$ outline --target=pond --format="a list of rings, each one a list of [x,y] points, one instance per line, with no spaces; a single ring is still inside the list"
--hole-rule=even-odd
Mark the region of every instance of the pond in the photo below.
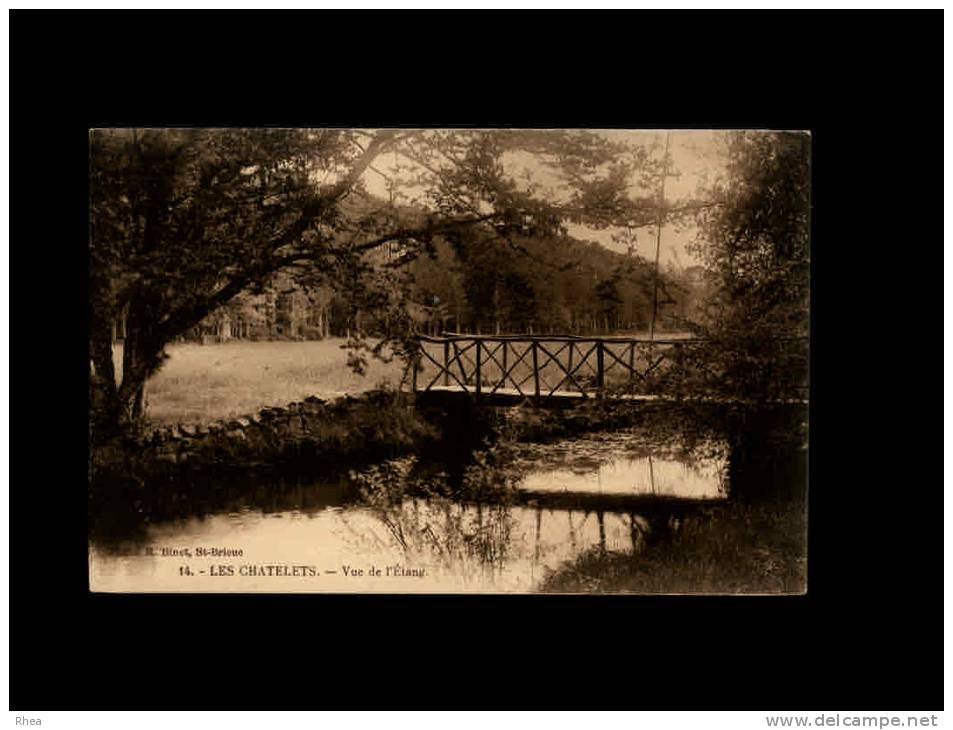
[[[450,480],[446,473],[410,458],[388,465],[388,479],[399,484],[387,497],[365,487],[382,482],[379,468],[319,481],[262,485],[221,510],[197,508],[191,516],[147,525],[132,539],[89,545],[91,590],[109,592],[227,592],[498,593],[531,592],[559,568],[588,551],[637,552],[659,535],[676,528],[685,514],[729,498],[727,443],[711,439],[689,450],[646,446],[635,432],[622,430],[543,444],[516,444],[502,469],[479,461],[466,467],[469,475],[510,484],[503,500],[465,501],[423,486]]]

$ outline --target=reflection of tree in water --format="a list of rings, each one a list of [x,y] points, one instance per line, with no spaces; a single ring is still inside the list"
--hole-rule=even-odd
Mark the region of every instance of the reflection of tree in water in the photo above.
[[[428,471],[414,458],[395,460],[371,467],[352,475],[363,503],[386,529],[394,549],[399,550],[408,561],[425,562],[452,569],[456,575],[479,568],[480,573],[502,570],[511,553],[515,522],[510,510],[514,478],[509,469],[496,464],[492,450],[489,454],[479,454],[455,476],[445,471]]]
[[[207,517],[220,514],[238,514],[244,511],[261,512],[265,514],[298,511],[310,516],[350,499],[350,483],[341,475],[326,475],[316,478],[304,473],[292,473],[287,475],[277,474],[270,477],[237,479],[230,481],[197,478],[189,482],[175,482],[145,486],[134,482],[114,484],[108,489],[90,490],[89,540],[101,551],[112,554],[136,553],[152,539],[150,529],[155,526],[194,519],[203,520]]]
[[[696,439],[690,443],[674,441],[662,447],[657,447],[644,441],[640,433],[633,431],[615,431],[587,434],[553,443],[520,443],[514,460],[524,473],[536,470],[568,470],[579,475],[596,472],[601,467],[612,462],[623,463],[646,459],[652,467],[652,481],[654,481],[654,466],[657,461],[672,461],[681,463],[694,470],[707,471],[726,461],[728,456],[728,444],[725,440],[711,439]]]
[[[444,474],[425,476],[412,459],[377,465],[354,475],[366,514],[371,514],[384,530],[350,528],[352,538],[369,549],[399,555],[410,564],[437,566],[465,579],[501,574],[504,569],[526,561],[528,566],[545,564],[564,552],[573,555],[584,549],[610,550],[622,538],[631,552],[639,552],[677,525],[680,520],[662,503],[640,510],[564,505],[555,510],[519,501],[515,488],[521,469],[510,462],[503,467],[480,460],[472,464],[465,479],[470,499],[461,498]],[[499,502],[476,502],[476,497],[494,490]],[[609,520],[619,532],[615,540],[608,540]],[[548,538],[543,535],[543,522],[549,522]],[[553,519],[559,528],[553,533]]]
[[[384,528],[385,538],[375,529],[361,530],[349,525],[353,537],[365,545],[372,540],[378,549],[383,548],[389,553],[399,552],[409,567],[425,567],[449,571],[465,580],[490,577],[502,573],[510,553],[515,521],[508,506],[458,503],[444,497],[432,496],[425,498],[409,497],[398,502],[369,498],[367,510]],[[347,523],[349,518],[343,515],[341,520]]]

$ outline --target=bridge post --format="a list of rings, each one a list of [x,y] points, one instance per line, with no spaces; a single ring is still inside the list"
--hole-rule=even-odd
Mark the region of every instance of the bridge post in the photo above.
[[[476,340],[476,370],[475,374],[476,384],[476,394],[478,398],[480,396],[482,387],[481,368],[481,340]]]
[[[508,348],[508,343],[505,339],[502,344],[502,368],[500,388],[505,388],[506,375],[508,368],[508,360],[507,356]]]
[[[630,346],[629,361],[629,380],[630,388],[633,388],[635,380],[635,353],[636,343],[632,342]]]
[[[537,343],[534,339],[531,344],[532,352],[534,380],[534,389],[536,398],[539,398],[540,394],[540,383],[538,363],[538,352]]]
[[[445,386],[449,386],[449,355],[450,345],[449,341],[444,342],[443,350],[444,350],[443,356],[444,370],[443,378]]]
[[[569,344],[568,357],[568,365],[566,369],[567,375],[570,381],[570,385],[574,383],[573,379],[568,374],[572,372],[573,364],[573,354],[574,344],[571,340]]]
[[[604,344],[602,340],[597,341],[597,372],[596,376],[597,394],[600,399],[604,396]]]

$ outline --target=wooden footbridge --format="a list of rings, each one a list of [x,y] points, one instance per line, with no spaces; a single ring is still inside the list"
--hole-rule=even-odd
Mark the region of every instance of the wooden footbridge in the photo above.
[[[538,405],[555,406],[574,405],[582,400],[606,398],[652,400],[662,397],[666,382],[688,361],[698,361],[697,354],[705,341],[691,338],[655,339],[610,336],[594,337],[563,335],[534,336],[512,335],[449,335],[440,337],[420,336],[420,365],[413,370],[413,391],[419,394],[465,394],[485,402],[504,405],[530,401]]]

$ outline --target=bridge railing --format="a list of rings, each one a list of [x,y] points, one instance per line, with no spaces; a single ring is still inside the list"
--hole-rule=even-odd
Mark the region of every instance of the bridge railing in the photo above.
[[[420,366],[415,369],[413,387],[416,392],[444,390],[463,391],[479,395],[504,395],[537,398],[556,396],[575,396],[585,398],[597,398],[616,393],[651,394],[659,391],[690,350],[701,347],[706,341],[692,338],[650,339],[633,337],[592,337],[565,335],[527,336],[523,335],[451,335],[442,337],[420,336]]]

